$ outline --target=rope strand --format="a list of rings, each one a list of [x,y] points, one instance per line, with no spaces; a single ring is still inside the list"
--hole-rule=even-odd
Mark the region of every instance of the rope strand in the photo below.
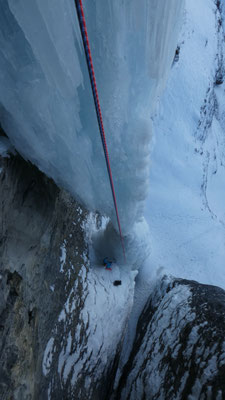
[[[104,128],[101,110],[97,87],[94,70],[90,47],[87,30],[83,7],[82,0],[74,0],[75,4],[81,32],[85,54],[91,85],[94,102],[101,139],[104,152],[107,168],[109,178],[112,194],[117,220],[119,231],[125,262],[126,262],[125,248],[124,244],[118,210],[113,180],[112,173],[110,165],[109,157]]]

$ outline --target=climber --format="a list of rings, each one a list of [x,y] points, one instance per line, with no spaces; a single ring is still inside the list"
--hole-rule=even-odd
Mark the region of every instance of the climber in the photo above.
[[[113,262],[111,261],[109,261],[108,257],[107,257],[103,259],[103,265],[104,265],[106,270],[112,270],[112,268],[111,267]]]

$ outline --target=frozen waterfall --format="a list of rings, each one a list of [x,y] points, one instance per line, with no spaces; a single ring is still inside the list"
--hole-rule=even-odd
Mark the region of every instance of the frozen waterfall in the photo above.
[[[67,189],[91,210],[97,210],[111,218],[116,226],[115,215],[97,123],[75,7],[73,0],[56,2],[52,0],[2,0],[0,6],[0,123],[7,133],[12,143],[23,156],[34,163],[61,186]],[[87,0],[84,4],[88,30],[107,139],[119,210],[123,232],[127,232],[143,213],[143,204],[146,197],[149,184],[149,173],[151,133],[151,117],[159,94],[164,86],[174,55],[183,4],[182,0],[115,0]]]

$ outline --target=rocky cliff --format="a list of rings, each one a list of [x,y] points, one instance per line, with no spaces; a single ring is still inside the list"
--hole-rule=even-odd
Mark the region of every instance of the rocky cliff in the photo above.
[[[225,291],[217,287],[200,284],[194,281],[164,277],[156,286],[149,299],[138,321],[137,330],[130,358],[124,368],[114,399],[183,400],[212,399],[221,400],[225,398],[225,342],[224,338],[225,322]]]
[[[86,226],[91,216],[64,191],[59,189],[55,184],[35,167],[18,156],[9,158],[0,158],[0,308],[0,391],[2,400],[50,399],[95,399],[106,398],[112,384],[120,349],[133,299],[134,273],[125,273],[116,266],[112,272],[106,272],[101,265],[90,263],[87,235],[91,230],[91,224],[97,233],[96,218]],[[113,281],[122,279],[122,285],[114,286]]]
[[[35,167],[18,156],[0,159],[0,188],[1,198],[0,219],[1,223],[0,250],[0,391],[2,400],[51,399],[95,399],[159,399],[163,400],[184,399],[223,399],[225,395],[224,377],[225,373],[225,344],[224,340],[225,320],[225,292],[219,288],[190,281],[165,277],[157,282],[139,319],[135,338],[129,359],[113,389],[121,347],[128,345],[123,340],[132,304],[134,284],[134,273],[120,270],[118,266],[110,273],[91,261],[86,231],[94,229],[86,226],[90,215],[65,192],[60,189]],[[118,277],[123,285],[114,286],[113,282]]]
[[[47,398],[39,394],[44,392],[46,385],[42,372],[42,362],[44,349],[53,325],[69,292],[75,281],[84,262],[81,254],[86,251],[83,231],[80,223],[75,225],[74,221],[83,220],[84,214],[74,200],[64,192],[60,191],[52,181],[44,176],[39,170],[18,156],[10,158],[1,158],[0,190],[1,196],[0,223],[0,265],[1,277],[0,326],[1,358],[0,389],[2,399],[10,399]],[[65,264],[66,274],[60,270],[61,243],[65,243],[70,261]],[[81,250],[76,254],[73,250],[72,243]],[[77,293],[81,290],[78,284]]]

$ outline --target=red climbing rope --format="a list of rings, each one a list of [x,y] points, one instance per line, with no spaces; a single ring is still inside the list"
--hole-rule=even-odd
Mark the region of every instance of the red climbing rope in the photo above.
[[[96,81],[93,64],[88,36],[86,24],[83,7],[82,0],[74,0],[75,4],[81,32],[85,54],[90,79],[96,112],[100,134],[106,162],[112,194],[118,225],[121,241],[124,257],[126,263],[125,249],[124,242],[122,234],[121,227],[118,210],[114,186],[110,164],[108,151],[107,147],[105,134],[102,116],[98,94]]]

